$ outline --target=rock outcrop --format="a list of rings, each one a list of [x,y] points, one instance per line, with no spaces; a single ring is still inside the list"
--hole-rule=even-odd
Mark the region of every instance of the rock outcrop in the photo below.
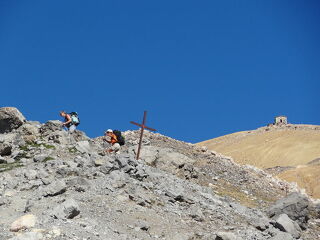
[[[14,129],[16,129],[22,125],[26,120],[25,118],[17,108],[11,107],[3,107],[1,108],[0,109],[0,134],[2,133],[6,133],[11,131]]]

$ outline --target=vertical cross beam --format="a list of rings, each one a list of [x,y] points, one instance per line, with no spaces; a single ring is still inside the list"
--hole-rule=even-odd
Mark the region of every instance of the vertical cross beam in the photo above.
[[[147,129],[153,131],[158,131],[154,129],[146,126],[146,123],[147,111],[144,111],[143,119],[142,124],[137,123],[132,121],[129,123],[131,123],[140,127],[141,127],[141,131],[140,136],[139,144],[137,152],[136,159],[138,160],[140,156],[141,147],[142,145],[142,141],[143,137],[144,129]]]
[[[142,125],[140,136],[139,144],[137,154],[137,158],[136,158],[138,161],[140,154],[141,146],[142,144],[143,134],[145,126],[147,113],[145,110],[144,113]]]

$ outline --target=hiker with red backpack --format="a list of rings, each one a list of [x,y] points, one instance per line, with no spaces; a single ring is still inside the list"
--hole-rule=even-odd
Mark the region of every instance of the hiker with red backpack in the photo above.
[[[61,125],[67,128],[69,133],[73,133],[78,125],[80,124],[80,120],[77,113],[75,112],[73,112],[69,113],[69,114],[64,111],[60,111],[60,116],[64,118],[65,122]]]
[[[110,153],[114,152],[115,153],[119,153],[122,144],[123,145],[125,144],[124,140],[123,136],[122,136],[120,131],[116,130],[108,129],[105,133],[105,137],[103,140],[110,144],[110,146],[106,151]]]

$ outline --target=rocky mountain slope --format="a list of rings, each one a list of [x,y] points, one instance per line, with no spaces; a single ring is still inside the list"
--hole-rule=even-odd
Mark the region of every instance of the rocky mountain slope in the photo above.
[[[305,239],[313,240],[320,238],[320,205],[305,195],[301,194],[295,186],[275,178],[263,171],[251,166],[241,166],[231,159],[214,152],[158,134],[146,132],[140,159],[136,161],[135,156],[139,134],[138,130],[123,132],[127,142],[119,154],[105,154],[105,147],[101,138],[90,139],[80,130],[71,135],[62,129],[60,121],[49,121],[44,124],[25,120],[18,110],[13,108],[0,108],[0,239],[21,240],[57,239],[92,240],[98,239],[109,240],[126,239],[131,240],[146,239],[189,240],[204,239],[229,240],[270,239],[274,240]]]
[[[309,195],[315,198],[320,198],[320,184],[319,180],[320,166],[320,126],[308,125],[287,124],[278,126],[274,125],[260,128],[256,130],[240,132],[205,141],[198,144],[200,146],[206,146],[209,150],[214,150],[231,157],[241,164],[249,164],[266,170],[274,174],[287,181],[297,182],[300,187],[306,189]]]

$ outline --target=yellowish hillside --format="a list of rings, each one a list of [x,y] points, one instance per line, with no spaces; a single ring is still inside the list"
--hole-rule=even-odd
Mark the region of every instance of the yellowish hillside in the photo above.
[[[300,188],[305,188],[309,195],[314,197],[315,198],[320,198],[320,165],[301,165],[303,166],[298,166],[297,168],[285,171],[279,174],[278,177],[279,177],[286,180],[290,182],[296,182]]]
[[[318,126],[292,125],[288,125],[281,127],[267,127],[256,130],[235,133],[198,143],[198,145],[207,147],[207,148],[231,157],[237,162],[241,164],[248,164],[256,166],[260,168],[272,168],[277,166],[286,167],[290,166],[295,168],[282,172],[278,177],[290,181],[297,182],[299,186],[306,189],[311,196],[320,198],[320,164],[307,164],[320,157],[320,131]]]

